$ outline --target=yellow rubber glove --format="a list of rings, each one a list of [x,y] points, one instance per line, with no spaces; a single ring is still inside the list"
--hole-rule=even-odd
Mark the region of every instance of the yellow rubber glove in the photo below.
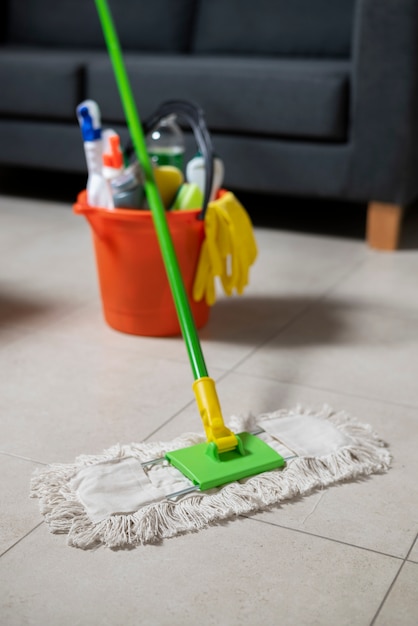
[[[228,268],[228,259],[224,264],[224,270],[221,276],[221,280],[226,293],[230,294],[235,288],[238,294],[242,294],[245,287],[248,283],[249,269],[254,262],[257,256],[257,247],[253,232],[251,221],[246,211],[232,193],[228,192],[217,201],[217,206],[218,216],[223,222],[223,229],[227,230],[231,240],[230,247],[230,268]]]
[[[193,288],[193,297],[195,301],[199,301],[204,298],[209,306],[213,305],[216,299],[215,290],[215,276],[222,274],[223,263],[222,256],[217,243],[219,227],[218,215],[211,202],[208,206],[205,218],[205,238],[201,248],[198,265]]]
[[[198,302],[204,298],[209,306],[211,306],[216,302],[215,283],[215,276],[212,268],[211,261],[208,249],[208,243],[205,238],[202,245],[196,274],[193,287],[193,299]]]
[[[226,295],[231,295],[236,288],[237,293],[242,294],[245,287],[248,283],[249,269],[256,259],[257,249],[250,218],[244,208],[231,192],[226,192],[222,197],[209,204],[205,218],[205,238],[202,247],[195,279],[193,294],[194,299],[198,301],[205,297],[207,304],[212,305],[216,301],[215,284],[215,277],[219,277]]]

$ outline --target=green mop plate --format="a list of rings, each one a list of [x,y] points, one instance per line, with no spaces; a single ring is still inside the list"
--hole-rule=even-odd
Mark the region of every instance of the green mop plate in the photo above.
[[[244,453],[236,449],[217,455],[216,444],[207,442],[169,452],[164,456],[168,461],[202,490],[214,488],[238,480],[285,466],[285,460],[277,452],[256,436],[249,433],[244,432],[235,436],[241,441],[241,449]]]

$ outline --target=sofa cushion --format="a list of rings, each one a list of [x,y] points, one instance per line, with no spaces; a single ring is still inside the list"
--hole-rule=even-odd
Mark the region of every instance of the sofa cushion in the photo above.
[[[83,54],[66,53],[62,51],[55,51],[53,55],[50,50],[27,49],[23,50],[3,49],[0,58],[0,83],[1,87],[0,114],[4,115],[23,116],[58,119],[75,119],[75,108],[78,103],[81,93],[81,76],[83,59]]]
[[[311,138],[329,140],[342,140],[346,135],[347,87],[350,64],[346,61],[281,59],[175,56],[165,57],[144,55],[140,59],[126,54],[126,64],[140,115],[144,118],[148,116],[165,100],[181,98],[195,101],[203,107],[209,127],[213,131],[287,137]],[[86,81],[88,97],[97,100],[102,110],[103,119],[116,123],[124,120],[121,104],[110,64],[107,59],[96,59],[87,65]]]
[[[11,43],[31,45],[53,46],[63,48],[104,48],[104,40],[94,0],[35,0],[11,0],[9,11],[10,22],[8,38]],[[135,0],[111,0],[109,3],[123,48],[156,51],[183,51],[188,47],[194,0]]]
[[[349,56],[351,40],[354,0],[227,0],[200,0],[195,29],[193,48],[196,53],[282,55],[344,57]]]

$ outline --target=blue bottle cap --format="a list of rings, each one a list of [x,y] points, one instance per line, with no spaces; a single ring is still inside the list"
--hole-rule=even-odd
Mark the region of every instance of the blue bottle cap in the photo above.
[[[94,118],[94,112],[90,110],[90,109],[87,103],[83,103],[77,107],[77,115],[81,129],[82,135],[84,141],[93,141],[101,139],[101,127]],[[96,121],[96,125],[95,126],[94,121]]]

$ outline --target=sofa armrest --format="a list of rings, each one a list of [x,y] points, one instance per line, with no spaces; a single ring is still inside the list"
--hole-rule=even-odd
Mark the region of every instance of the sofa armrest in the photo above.
[[[418,193],[413,170],[418,171],[418,0],[357,0],[355,12],[352,46],[353,69],[350,108],[350,139],[356,152],[353,176],[363,177],[363,187],[368,189],[369,199],[406,204]]]

